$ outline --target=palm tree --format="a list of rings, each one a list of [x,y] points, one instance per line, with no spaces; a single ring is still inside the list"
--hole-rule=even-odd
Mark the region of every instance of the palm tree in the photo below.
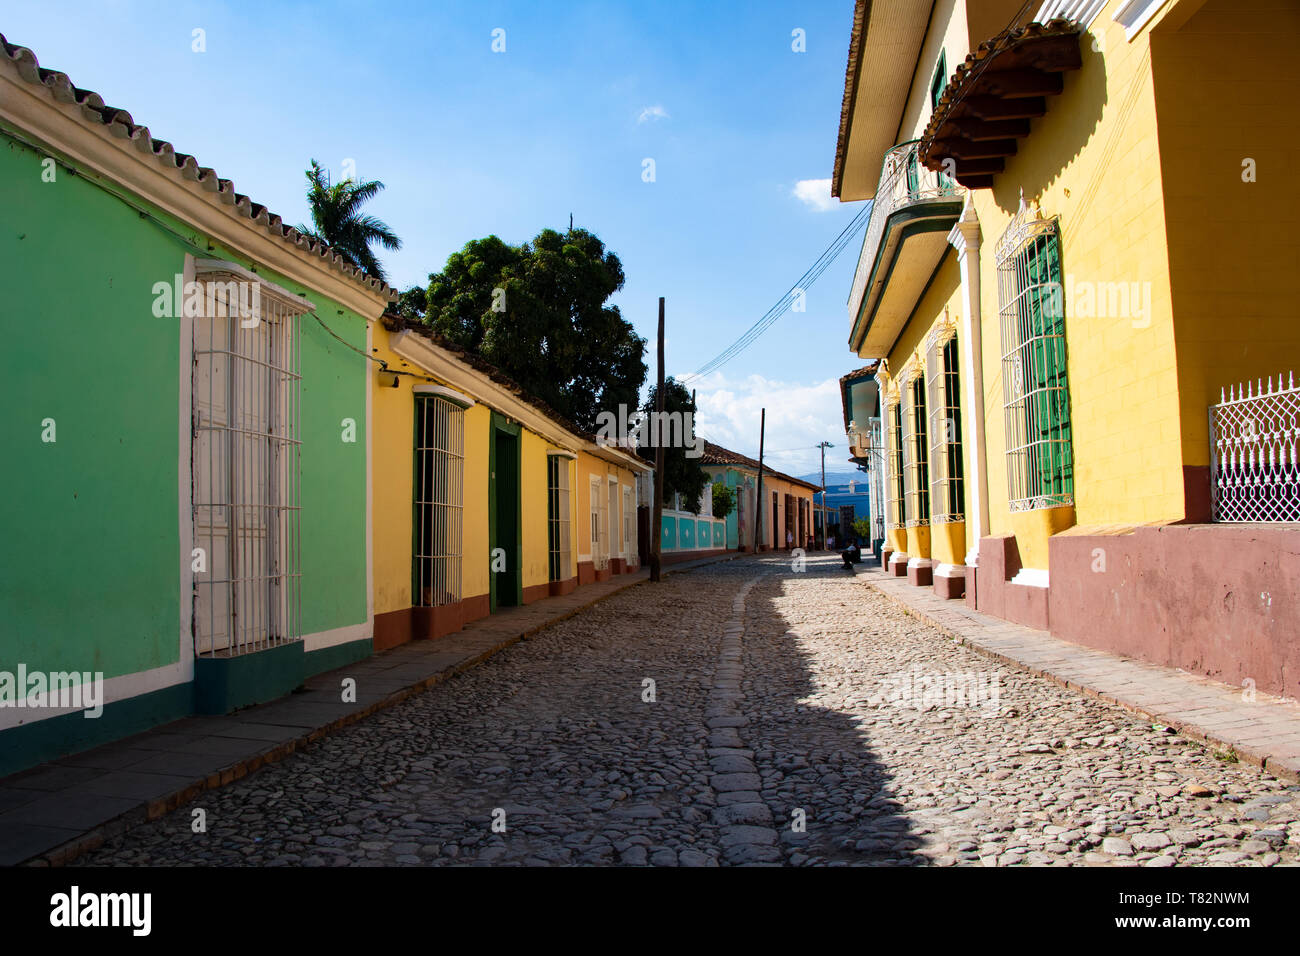
[[[402,242],[386,223],[372,216],[360,214],[360,207],[384,189],[384,184],[378,181],[358,182],[348,177],[337,184],[331,184],[328,173],[313,159],[306,173],[308,184],[308,197],[314,229],[301,224],[295,228],[304,235],[324,243],[350,263],[386,283],[389,279],[369,246],[376,241],[389,250],[400,250]]]

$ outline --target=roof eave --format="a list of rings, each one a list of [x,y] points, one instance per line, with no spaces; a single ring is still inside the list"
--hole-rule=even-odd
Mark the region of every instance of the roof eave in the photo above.
[[[933,0],[896,0],[889,4],[857,0],[849,48],[839,133],[832,177],[832,195],[844,202],[873,198],[878,174],[885,152],[895,145],[895,139],[911,87],[912,76],[928,26]]]

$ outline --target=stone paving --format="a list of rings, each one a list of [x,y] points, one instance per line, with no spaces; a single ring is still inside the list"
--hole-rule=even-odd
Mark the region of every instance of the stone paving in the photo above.
[[[812,557],[802,573],[778,556],[716,564],[623,592],[464,672],[155,821],[113,838],[81,861],[88,864],[401,865],[1113,865],[1295,865],[1300,855],[1300,789],[1108,704],[983,657],[916,619],[830,558]],[[204,811],[206,832],[194,833],[196,810]]]

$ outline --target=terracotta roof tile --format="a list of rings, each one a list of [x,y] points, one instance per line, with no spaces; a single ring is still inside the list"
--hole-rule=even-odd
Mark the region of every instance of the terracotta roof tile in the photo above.
[[[756,470],[760,467],[758,461],[730,450],[711,442],[706,441],[703,453],[699,460],[702,465],[737,465]],[[763,468],[764,474],[817,491],[821,490],[820,486],[777,471],[764,462]]]

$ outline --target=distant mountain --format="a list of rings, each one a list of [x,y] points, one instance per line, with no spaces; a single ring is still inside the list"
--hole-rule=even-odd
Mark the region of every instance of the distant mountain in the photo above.
[[[827,486],[846,485],[851,481],[860,483],[866,480],[866,475],[862,472],[835,472],[827,471],[825,478]],[[802,480],[821,485],[821,475],[819,471],[797,477]]]

